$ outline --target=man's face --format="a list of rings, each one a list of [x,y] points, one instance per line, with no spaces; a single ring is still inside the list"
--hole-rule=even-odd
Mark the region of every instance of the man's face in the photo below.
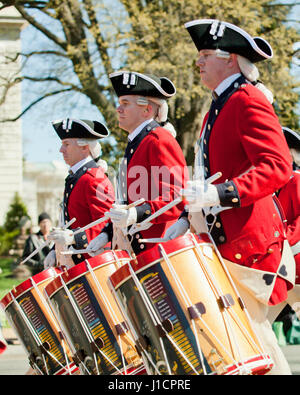
[[[52,225],[51,220],[47,219],[43,219],[45,220],[42,220],[39,224],[40,229],[43,235],[44,234],[48,234],[50,232],[51,228]]]
[[[75,138],[68,138],[63,140],[62,139],[62,144],[60,150],[60,151],[63,155],[63,156],[65,163],[72,167],[74,165],[86,157],[87,157],[89,150],[88,152],[87,146],[79,146],[77,143],[77,139]]]
[[[137,96],[133,95],[128,95],[119,97],[119,105],[117,108],[118,117],[119,121],[119,127],[124,130],[130,133],[134,131],[136,128],[138,126],[147,119],[147,115],[149,114],[148,107],[150,106],[143,106],[136,104]]]
[[[227,59],[221,58],[217,56],[215,50],[203,49],[205,50],[200,50],[198,54],[198,58],[195,65],[199,67],[201,80],[204,85],[211,90],[214,90],[226,77],[227,65],[226,67]]]

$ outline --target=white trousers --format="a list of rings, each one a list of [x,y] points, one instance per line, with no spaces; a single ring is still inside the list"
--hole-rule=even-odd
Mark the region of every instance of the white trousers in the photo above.
[[[279,345],[271,324],[268,318],[269,306],[265,305],[259,301],[243,287],[239,284],[235,282],[238,291],[247,309],[251,319],[253,328],[260,340],[266,352],[272,359],[274,363],[274,366],[268,375],[291,375],[291,371],[287,361]]]

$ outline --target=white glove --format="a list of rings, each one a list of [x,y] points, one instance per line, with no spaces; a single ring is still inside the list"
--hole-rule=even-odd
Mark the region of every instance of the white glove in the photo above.
[[[91,256],[95,256],[100,254],[104,251],[104,247],[108,242],[108,237],[107,233],[103,232],[97,236],[97,237],[92,240],[91,240],[86,249],[86,252]]]
[[[177,237],[184,235],[188,230],[190,225],[188,219],[184,217],[181,217],[177,222],[167,229],[167,230],[163,238],[169,240],[175,239]]]
[[[209,207],[219,205],[220,203],[219,195],[216,186],[212,184],[208,184],[199,180],[187,181],[187,188],[182,190],[181,193],[186,199],[188,202],[189,212],[196,212],[200,210],[204,207]]]
[[[49,240],[51,240],[58,244],[70,245],[74,243],[74,233],[69,229],[55,229],[49,234],[48,239]]]
[[[111,209],[110,210],[107,214],[107,216],[112,219],[111,220],[114,225],[119,228],[125,228],[137,222],[137,213],[136,208],[133,207],[128,209],[126,205],[113,204]]]
[[[51,250],[48,254],[44,260],[44,269],[48,269],[48,268],[56,266],[56,255],[55,250]]]
[[[49,234],[48,239],[48,240],[53,241],[58,244],[65,245],[70,245],[74,243],[74,235],[71,229],[55,229]]]

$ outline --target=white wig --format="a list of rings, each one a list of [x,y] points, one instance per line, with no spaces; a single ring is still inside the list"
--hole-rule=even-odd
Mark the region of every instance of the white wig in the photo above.
[[[248,80],[256,86],[259,90],[263,92],[266,97],[271,104],[273,103],[274,98],[272,93],[265,85],[258,81],[259,76],[259,72],[257,68],[251,61],[244,57],[240,55],[237,55],[237,58],[238,64],[242,73],[245,77]]]
[[[107,171],[107,164],[106,160],[98,159],[101,155],[102,151],[101,145],[99,141],[94,139],[81,138],[77,138],[77,144],[80,146],[84,146],[88,145],[89,146],[89,150],[92,158],[96,160],[97,158],[97,162],[100,167],[102,167],[105,172]]]
[[[163,128],[169,131],[175,139],[177,133],[175,129],[171,123],[167,122],[168,114],[168,105],[166,100],[154,97],[138,97],[137,102],[137,104],[142,105],[146,105],[150,103],[148,102],[152,102],[158,105],[158,113],[155,119],[158,123],[163,124]]]

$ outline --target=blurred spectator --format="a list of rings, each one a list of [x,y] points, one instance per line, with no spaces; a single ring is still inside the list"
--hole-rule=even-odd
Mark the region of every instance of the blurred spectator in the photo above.
[[[41,246],[47,239],[52,227],[52,223],[50,217],[45,211],[38,216],[38,222],[40,229],[37,233],[30,235],[26,240],[24,249],[22,259],[23,260],[31,254],[35,250]],[[30,269],[32,276],[44,270],[44,260],[50,250],[49,246],[46,246],[31,258],[25,263]]]

